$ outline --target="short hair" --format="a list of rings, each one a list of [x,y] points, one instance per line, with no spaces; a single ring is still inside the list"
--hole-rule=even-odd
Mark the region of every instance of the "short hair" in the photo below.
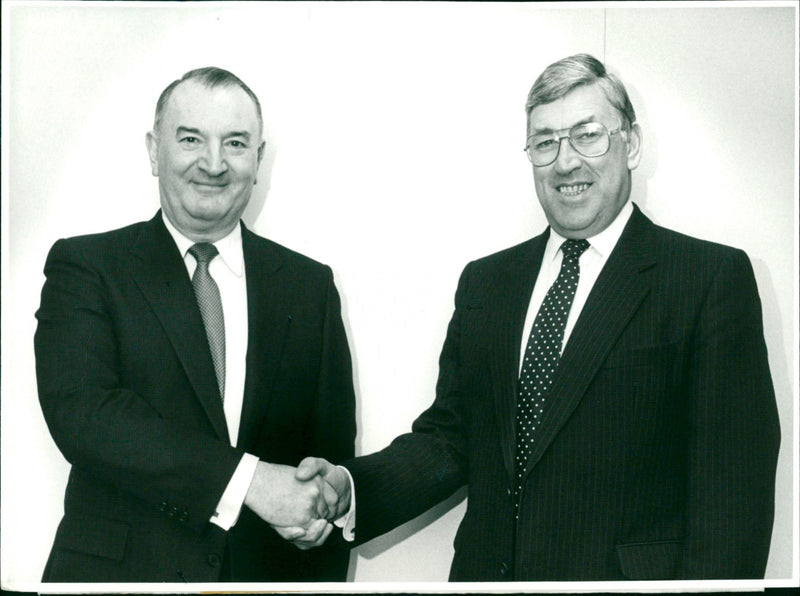
[[[154,122],[154,130],[158,132],[166,105],[176,87],[185,81],[195,81],[208,88],[238,86],[252,99],[255,105],[260,129],[263,129],[263,123],[261,105],[256,95],[244,82],[231,72],[217,67],[204,67],[189,71],[180,78],[169,84],[162,92],[157,101]]]
[[[567,57],[551,64],[539,75],[529,92],[525,108],[526,112],[526,127],[529,134],[531,112],[537,106],[550,103],[564,97],[575,88],[586,85],[598,84],[611,105],[619,112],[623,119],[622,126],[627,131],[636,120],[635,112],[623,83],[613,74],[608,72],[603,64],[591,55],[583,53]]]

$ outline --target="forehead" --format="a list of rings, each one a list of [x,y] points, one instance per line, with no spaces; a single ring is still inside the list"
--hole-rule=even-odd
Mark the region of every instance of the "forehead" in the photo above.
[[[609,125],[615,125],[620,119],[617,111],[608,100],[602,90],[597,84],[578,86],[563,97],[552,102],[535,107],[530,114],[530,131],[546,129],[555,130],[570,128],[579,122],[590,121],[597,121]]]
[[[255,133],[259,127],[256,106],[246,92],[238,86],[221,86],[210,88],[193,81],[185,81],[174,89],[165,107],[163,120],[169,128],[181,126],[203,130],[244,130]]]

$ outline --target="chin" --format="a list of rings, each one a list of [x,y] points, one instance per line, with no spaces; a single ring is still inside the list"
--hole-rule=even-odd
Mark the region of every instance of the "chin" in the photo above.
[[[585,238],[590,235],[589,229],[593,221],[590,219],[571,219],[565,220],[557,221],[558,227],[553,226],[560,234],[566,238],[574,238],[576,239]]]
[[[229,210],[227,205],[222,204],[216,199],[203,198],[203,199],[194,201],[189,211],[192,216],[199,219],[210,220],[217,219],[224,216]]]

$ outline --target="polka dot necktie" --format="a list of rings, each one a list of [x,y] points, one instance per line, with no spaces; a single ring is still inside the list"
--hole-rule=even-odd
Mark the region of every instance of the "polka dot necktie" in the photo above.
[[[563,255],[561,268],[557,278],[548,291],[536,316],[526,348],[518,386],[517,416],[516,421],[517,435],[514,503],[518,509],[526,463],[533,449],[536,430],[541,420],[548,391],[558,365],[567,317],[575,295],[580,273],[579,258],[589,246],[588,240],[565,240],[561,247]]]
[[[198,243],[189,248],[188,252],[196,259],[197,265],[192,278],[192,283],[196,297],[202,316],[219,386],[220,396],[224,402],[225,372],[225,330],[222,306],[219,289],[216,283],[209,273],[209,264],[218,254],[218,249],[211,243]]]

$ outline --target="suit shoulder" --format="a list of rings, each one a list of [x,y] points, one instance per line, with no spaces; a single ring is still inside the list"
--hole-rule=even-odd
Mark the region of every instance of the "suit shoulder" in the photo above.
[[[299,271],[304,271],[309,274],[329,276],[331,272],[330,266],[314,259],[272,240],[259,235],[248,230],[242,233],[246,243],[247,243],[255,249],[265,254],[269,255],[284,265]]]
[[[717,242],[692,236],[654,224],[653,223],[654,245],[663,253],[674,257],[700,261],[711,261],[711,262],[747,258],[746,254],[742,249]]]
[[[150,222],[143,221],[127,225],[123,227],[102,232],[84,234],[58,239],[51,248],[51,253],[70,253],[74,252],[85,253],[94,253],[108,255],[127,249],[134,243],[144,229]]]
[[[506,267],[513,263],[530,256],[531,252],[535,250],[538,245],[546,241],[547,233],[543,234],[515,245],[476,259],[468,263],[467,268],[473,269],[477,271],[483,271]]]

